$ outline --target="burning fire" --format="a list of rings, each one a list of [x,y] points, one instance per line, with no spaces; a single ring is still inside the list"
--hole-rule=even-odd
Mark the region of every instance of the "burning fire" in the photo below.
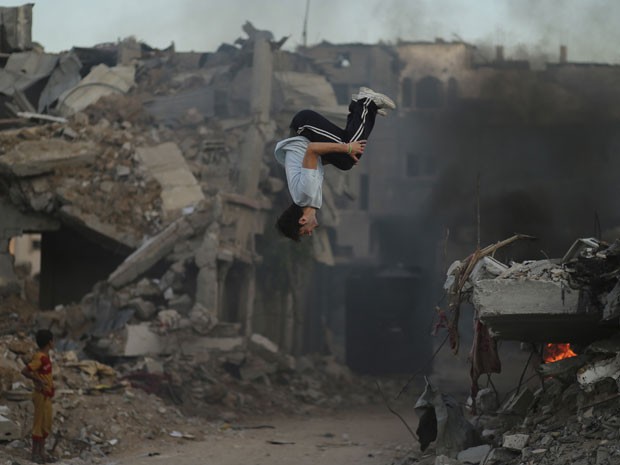
[[[543,353],[544,362],[547,363],[555,362],[564,359],[576,356],[577,354],[570,349],[570,344],[566,343],[548,343],[545,347]]]

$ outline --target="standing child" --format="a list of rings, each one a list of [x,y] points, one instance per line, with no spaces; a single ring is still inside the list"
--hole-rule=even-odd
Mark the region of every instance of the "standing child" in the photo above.
[[[54,461],[53,458],[47,456],[45,450],[45,440],[51,432],[52,424],[52,399],[54,395],[54,390],[50,352],[54,346],[53,334],[48,330],[39,330],[36,334],[36,342],[39,349],[34,355],[32,359],[22,371],[23,375],[33,381],[34,385],[33,399],[34,407],[34,415],[32,433],[32,461],[36,463],[44,463]]]

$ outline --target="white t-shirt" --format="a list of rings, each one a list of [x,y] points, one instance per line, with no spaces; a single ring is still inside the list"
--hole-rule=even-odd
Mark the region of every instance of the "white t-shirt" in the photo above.
[[[322,186],[324,175],[324,168],[319,157],[317,169],[303,168],[302,164],[305,153],[310,141],[306,138],[302,136],[296,136],[278,142],[275,149],[275,157],[278,162],[285,167],[288,188],[294,203],[302,207],[309,206],[316,208],[320,208],[322,204]]]

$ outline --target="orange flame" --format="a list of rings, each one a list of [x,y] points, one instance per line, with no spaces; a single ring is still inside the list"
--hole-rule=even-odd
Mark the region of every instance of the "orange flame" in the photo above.
[[[545,363],[549,363],[576,356],[577,354],[570,349],[570,344],[566,343],[548,343],[545,347],[543,353],[543,358]]]

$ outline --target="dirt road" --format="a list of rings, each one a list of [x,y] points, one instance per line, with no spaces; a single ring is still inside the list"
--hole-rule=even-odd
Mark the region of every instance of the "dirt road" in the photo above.
[[[366,407],[352,411],[308,417],[291,417],[254,419],[232,427],[220,427],[211,431],[205,431],[204,438],[192,440],[178,439],[153,444],[145,443],[144,447],[118,457],[107,457],[118,465],[161,465],[165,464],[184,465],[319,465],[323,464],[354,465],[386,465],[397,463],[398,459],[418,450],[418,446],[400,420],[384,407]],[[417,425],[415,418],[405,418],[413,430]]]

